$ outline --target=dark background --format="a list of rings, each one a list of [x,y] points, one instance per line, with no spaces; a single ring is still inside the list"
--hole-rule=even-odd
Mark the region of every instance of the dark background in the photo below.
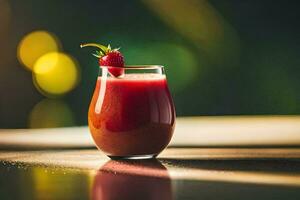
[[[78,48],[81,42],[98,42],[104,44],[110,43],[113,47],[120,47],[126,59],[126,64],[165,64],[170,88],[174,99],[178,116],[202,115],[231,115],[300,114],[300,15],[300,1],[294,0],[283,1],[259,0],[215,0],[211,1],[199,0],[145,0],[141,1],[135,0],[126,1],[122,0],[103,1],[99,0],[25,0],[0,0],[0,128],[27,128],[81,125],[87,124],[87,111],[97,75],[97,60],[90,55],[90,51]],[[36,30],[44,30],[55,34],[62,44],[64,51],[77,59],[81,72],[81,81],[73,91],[61,97],[49,98],[39,93],[33,84],[31,72],[24,69],[17,59],[17,46],[25,35]],[[37,120],[32,120],[33,111]]]

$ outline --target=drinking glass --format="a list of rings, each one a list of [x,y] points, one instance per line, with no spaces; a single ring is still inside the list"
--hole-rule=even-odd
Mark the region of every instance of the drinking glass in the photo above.
[[[169,143],[173,134],[175,126],[175,110],[173,102],[168,86],[163,66],[152,65],[142,66],[127,66],[123,68],[104,66],[99,66],[99,73],[96,85],[89,109],[88,116],[88,122],[90,131],[96,146],[108,156],[113,159],[143,159],[156,157]],[[122,70],[119,77],[112,76],[117,70]]]

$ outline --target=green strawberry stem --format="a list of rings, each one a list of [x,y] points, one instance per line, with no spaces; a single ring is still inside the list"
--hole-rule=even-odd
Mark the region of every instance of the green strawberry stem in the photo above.
[[[100,57],[107,54],[111,49],[109,44],[108,47],[106,47],[100,44],[92,43],[87,43],[85,44],[81,44],[80,46],[81,48],[86,47],[90,47],[88,46],[92,47],[96,47],[99,48],[100,51],[99,54],[100,55],[94,54],[93,55],[99,58]]]

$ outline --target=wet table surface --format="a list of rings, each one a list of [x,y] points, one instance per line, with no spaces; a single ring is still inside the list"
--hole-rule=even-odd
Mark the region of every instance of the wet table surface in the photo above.
[[[142,160],[124,161],[110,160],[98,150],[92,148],[82,149],[65,149],[24,151],[18,150],[0,150],[0,171],[1,175],[0,182],[0,199],[111,199],[156,199],[168,200],[173,199],[241,199],[245,200],[249,199],[286,199],[300,199],[300,148],[293,147],[287,148],[203,148],[196,147],[190,148],[182,147],[178,148],[172,147],[167,149],[155,160]]]

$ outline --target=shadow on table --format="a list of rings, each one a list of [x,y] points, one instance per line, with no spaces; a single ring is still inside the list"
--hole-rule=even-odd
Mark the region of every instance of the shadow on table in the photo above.
[[[258,172],[287,173],[300,174],[300,159],[269,159],[265,160],[261,159],[254,159],[250,160],[248,159],[244,160],[238,159],[240,160],[212,160],[182,159],[172,159],[165,158],[163,159],[158,159],[164,164],[170,166],[174,166],[178,168],[193,169],[221,170],[224,171],[253,171]]]
[[[164,158],[158,160],[168,168],[169,172],[172,176],[172,180],[175,180],[175,187],[173,187],[173,195],[178,199],[241,199],[245,200],[258,199],[273,199],[300,199],[300,160],[268,160],[213,160],[193,160]]]

